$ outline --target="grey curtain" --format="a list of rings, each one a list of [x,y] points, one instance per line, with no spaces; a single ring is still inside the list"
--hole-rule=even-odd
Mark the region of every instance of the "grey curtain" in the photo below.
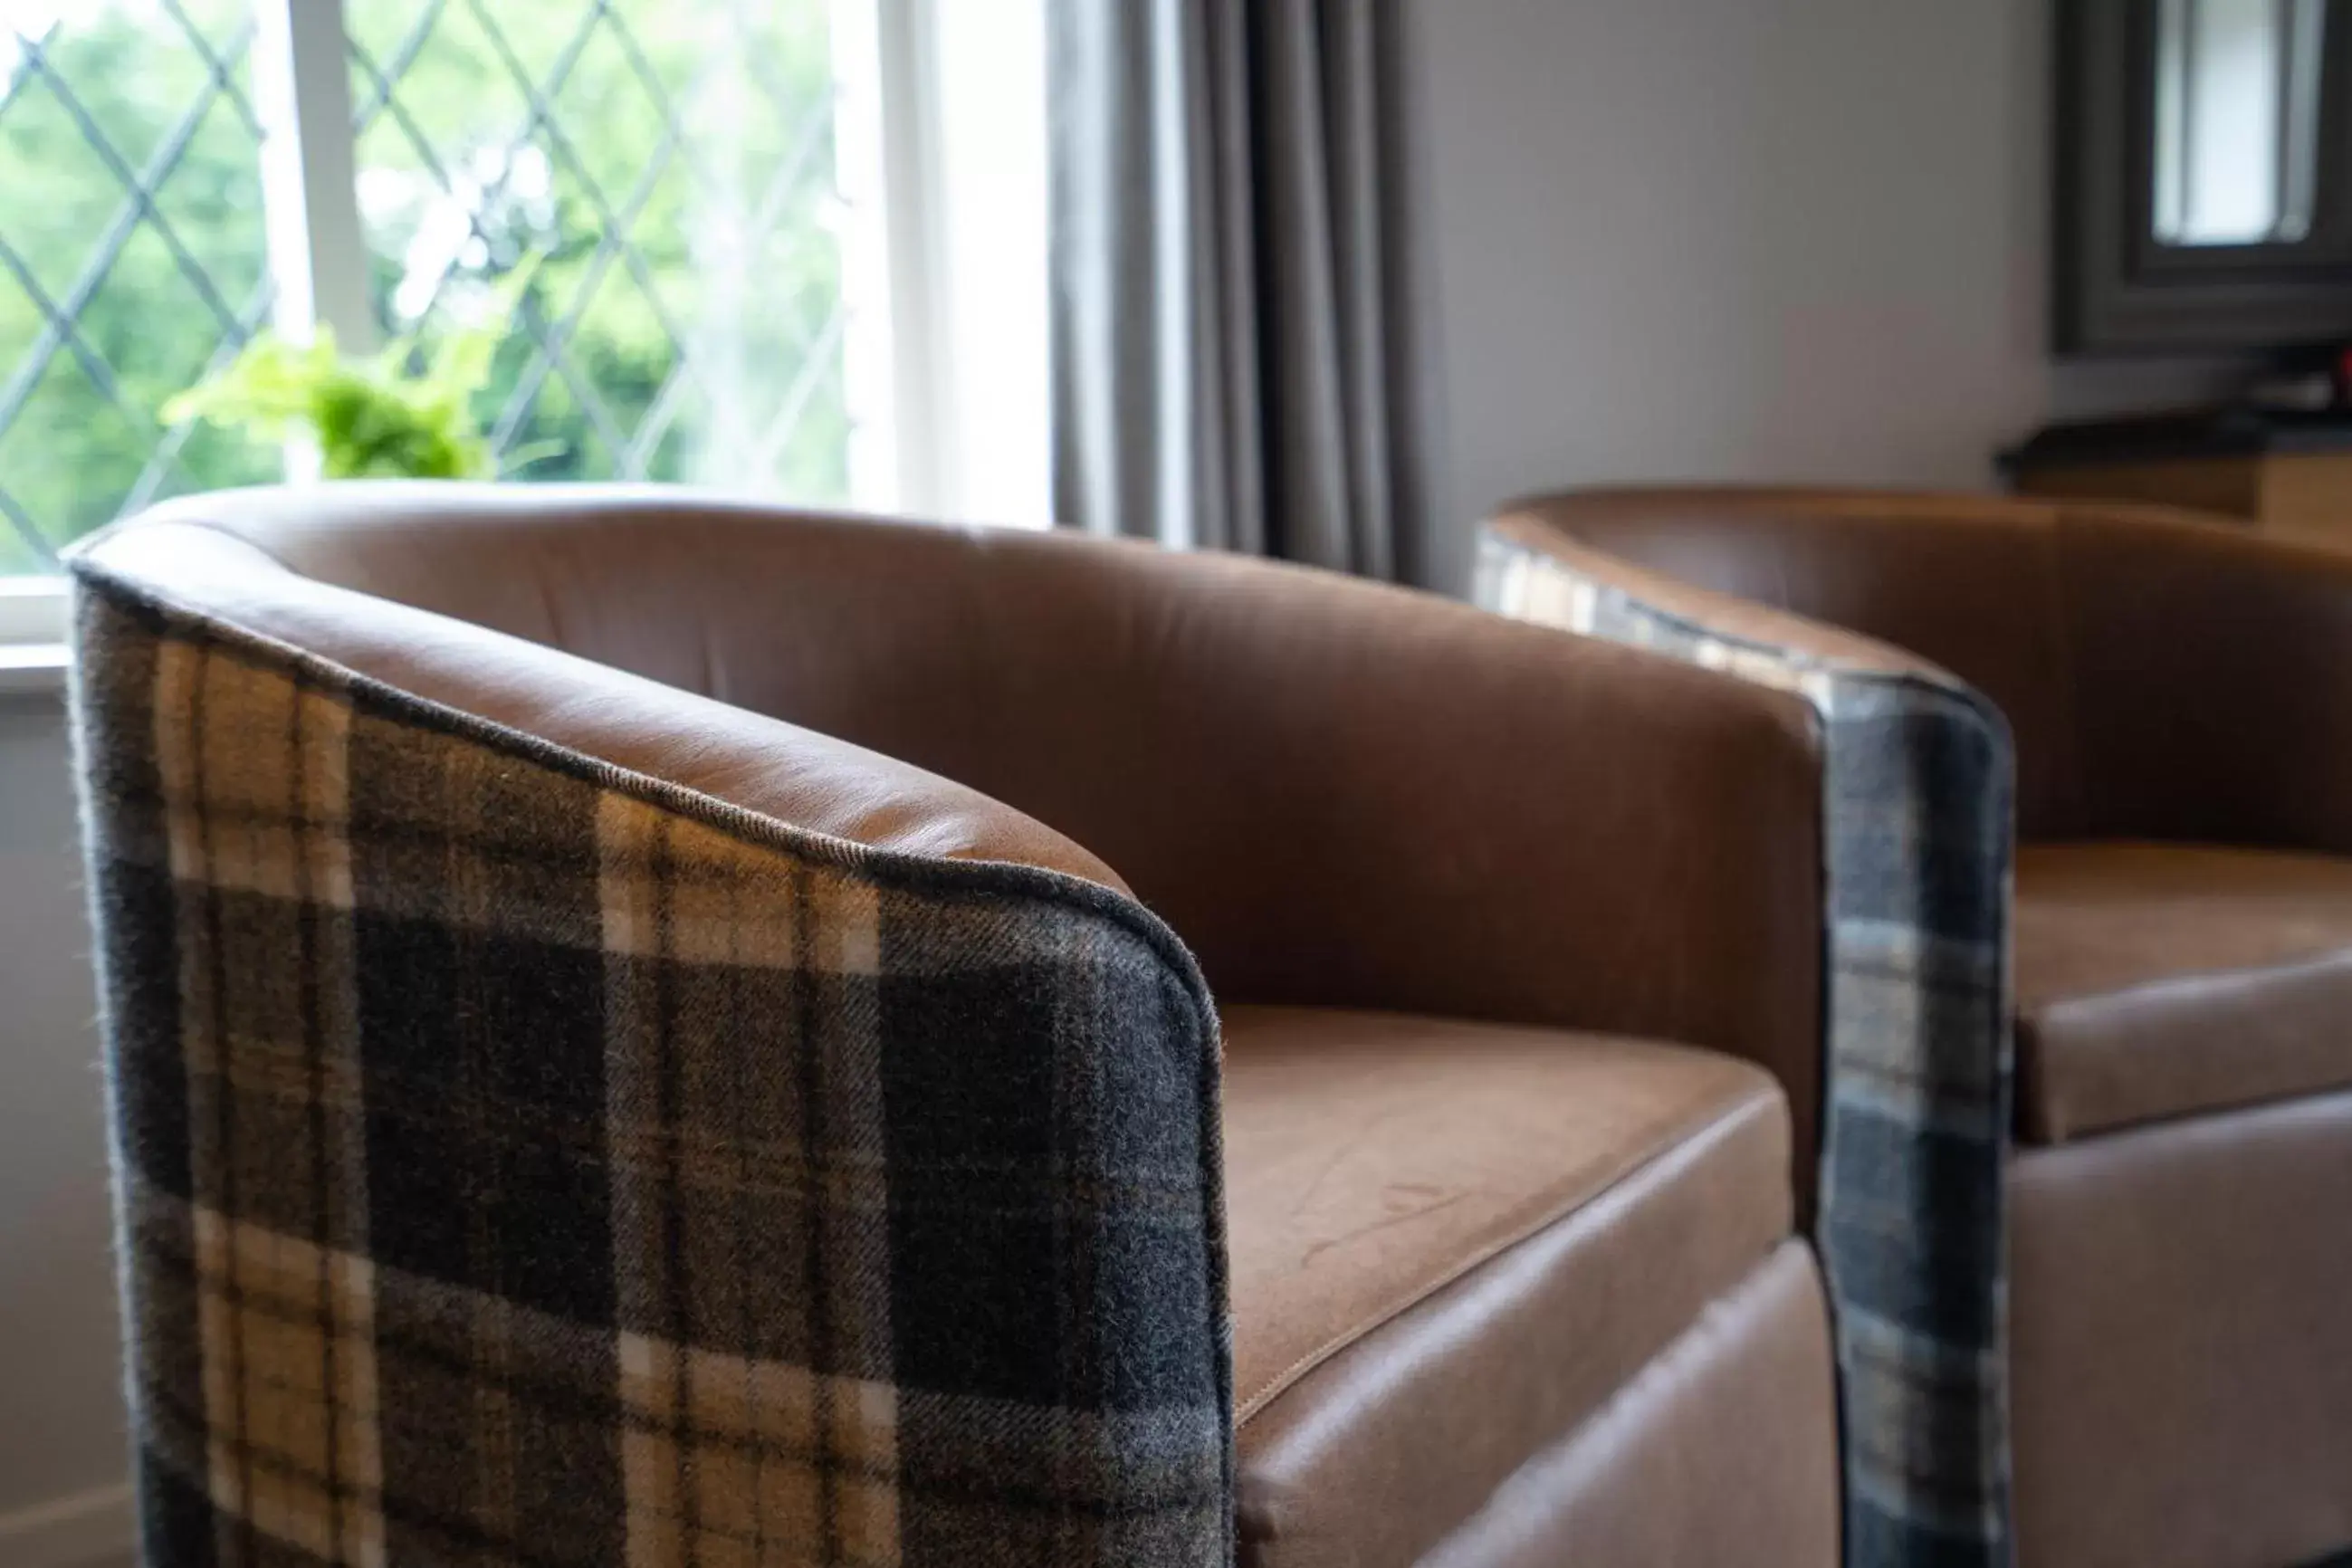
[[[1386,578],[1399,574],[1399,516],[1408,487],[1395,426],[1404,408],[1392,245],[1393,0],[1047,0],[1052,175],[1055,479],[1056,516],[1073,528],[1270,555]]]

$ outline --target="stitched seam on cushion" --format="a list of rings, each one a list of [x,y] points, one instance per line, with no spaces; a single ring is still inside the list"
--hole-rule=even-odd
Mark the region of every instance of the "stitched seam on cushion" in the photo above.
[[[1273,1376],[1236,1409],[1235,1427],[1245,1424],[1306,1374],[1340,1351],[1389,1324],[1453,1284],[1604,1198],[1682,1150],[1720,1130],[1732,1130],[1760,1110],[1768,1110],[1781,1099],[1776,1088],[1758,1088],[1745,1100],[1725,1110],[1671,1129],[1654,1151],[1615,1170],[1600,1184],[1543,1212],[1539,1217],[1510,1232],[1417,1288],[1392,1307],[1380,1308],[1363,1321],[1340,1331]]]
[[[1140,942],[1158,960],[1186,1002],[1200,1072],[1195,1088],[1202,1104],[1196,1177],[1206,1200],[1203,1229],[1210,1341],[1220,1346],[1216,1372],[1223,1433],[1222,1490],[1230,1500],[1236,1486],[1228,1245],[1223,1185],[1221,1071],[1223,1042],[1198,963],[1169,926],[1131,897],[1069,873],[1012,862],[958,860],[881,849],[792,825],[648,774],[617,766],[362,674],[305,649],[189,606],[84,556],[71,559],[68,570],[82,585],[247,660],[280,661],[348,692],[363,693],[425,728],[471,741],[595,786],[609,789],[730,835],[753,847],[778,851],[933,896],[1016,895],[1098,917]],[[1232,1556],[1233,1525],[1228,1507],[1227,1558]]]

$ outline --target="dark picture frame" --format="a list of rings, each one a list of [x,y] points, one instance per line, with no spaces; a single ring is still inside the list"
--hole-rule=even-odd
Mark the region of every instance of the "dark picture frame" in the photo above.
[[[2057,352],[2080,354],[2294,348],[2352,340],[2352,0],[2328,0],[2318,129],[2320,148],[2311,229],[2299,240],[2236,246],[2169,247],[2155,238],[2154,213],[2158,0],[2056,0],[2053,334]]]

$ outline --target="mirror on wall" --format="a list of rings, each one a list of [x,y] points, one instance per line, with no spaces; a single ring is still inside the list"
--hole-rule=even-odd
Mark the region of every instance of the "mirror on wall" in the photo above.
[[[2079,352],[2290,347],[2352,340],[2352,0],[2058,0],[2055,335],[2061,350]]]

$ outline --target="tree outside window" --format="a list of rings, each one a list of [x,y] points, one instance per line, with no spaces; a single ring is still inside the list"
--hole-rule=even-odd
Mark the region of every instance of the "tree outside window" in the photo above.
[[[386,341],[468,321],[513,267],[537,261],[480,409],[501,452],[533,455],[520,478],[688,479],[824,504],[850,500],[853,418],[845,371],[845,207],[836,182],[834,44],[827,0],[450,0],[409,4],[345,5],[359,213],[377,331]],[[282,456],[206,426],[161,427],[162,404],[226,360],[270,315],[250,0],[0,0],[0,574],[52,570],[55,549],[124,511],[172,494],[278,478]]]

